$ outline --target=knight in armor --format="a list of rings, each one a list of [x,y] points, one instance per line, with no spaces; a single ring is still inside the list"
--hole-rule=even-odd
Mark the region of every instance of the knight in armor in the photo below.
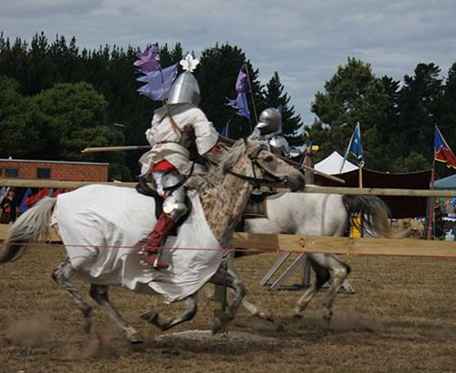
[[[150,128],[146,132],[146,137],[152,148],[139,159],[142,166],[142,178],[153,176],[158,194],[164,198],[163,210],[157,221],[153,230],[146,239],[139,243],[140,249],[144,256],[144,261],[158,269],[168,268],[168,264],[160,261],[160,247],[164,244],[169,233],[176,227],[176,223],[187,213],[189,208],[186,202],[186,190],[183,184],[188,176],[193,172],[194,164],[191,159],[195,156],[219,152],[217,145],[218,133],[206,116],[198,107],[200,99],[200,89],[197,81],[190,71],[185,71],[180,74],[171,87],[166,104],[155,111]]]
[[[261,112],[258,122],[249,138],[249,140],[259,141],[267,145],[270,151],[278,155],[289,158],[291,149],[287,141],[282,133],[282,116],[279,110],[275,108],[267,108]]]

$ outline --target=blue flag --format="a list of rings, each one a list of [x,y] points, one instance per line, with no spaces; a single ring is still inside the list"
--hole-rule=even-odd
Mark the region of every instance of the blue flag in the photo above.
[[[162,69],[153,71],[152,71],[143,76],[136,79],[140,82],[145,82],[146,84],[139,88],[137,91],[141,94],[153,100],[158,101],[166,99],[173,82],[177,75],[177,64]]]
[[[456,208],[456,197],[454,197],[450,199],[450,203],[453,208]]]
[[[19,212],[22,213],[23,213],[29,208],[26,202],[27,202],[28,197],[32,194],[32,192],[31,188],[28,188],[24,194],[20,204],[19,207]]]
[[[360,127],[359,123],[358,123],[354,130],[348,151],[352,153],[357,159],[358,161],[362,161],[363,159],[363,149],[361,139]]]

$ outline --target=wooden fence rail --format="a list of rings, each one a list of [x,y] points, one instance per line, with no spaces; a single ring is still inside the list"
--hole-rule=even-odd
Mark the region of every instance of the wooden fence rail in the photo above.
[[[429,197],[456,197],[456,190],[433,190],[411,189],[376,188],[360,188],[338,187],[325,187],[309,185],[304,187],[301,192],[308,193],[342,194],[349,195],[366,195],[389,196]],[[48,180],[24,179],[14,179],[0,178],[0,186],[19,187],[50,188],[59,188],[74,189],[85,185],[94,184],[94,182],[80,182]],[[126,187],[134,187],[137,183],[127,182],[101,182],[96,184],[112,185]],[[286,191],[286,189],[277,189],[280,191]]]
[[[334,254],[360,256],[405,256],[428,257],[456,258],[456,242],[406,239],[355,238],[341,237],[317,236],[289,235],[283,234],[258,234],[242,233],[236,232],[232,241],[232,247],[254,251],[266,252],[270,252],[286,251],[300,253],[316,252]],[[0,241],[4,240],[10,225],[0,225]],[[58,240],[57,236],[53,235],[50,239]]]

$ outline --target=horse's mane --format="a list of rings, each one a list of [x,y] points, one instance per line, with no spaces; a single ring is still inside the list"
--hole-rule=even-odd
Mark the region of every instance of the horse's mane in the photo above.
[[[246,151],[246,143],[242,140],[238,140],[235,144],[230,147],[221,144],[222,153],[217,158],[217,162],[209,158],[208,165],[208,172],[204,174],[199,174],[190,176],[185,185],[190,189],[194,189],[201,193],[222,184],[227,170],[232,169]]]

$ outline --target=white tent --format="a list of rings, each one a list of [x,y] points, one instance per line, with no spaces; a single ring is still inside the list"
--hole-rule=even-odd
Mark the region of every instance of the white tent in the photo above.
[[[344,157],[340,155],[336,150],[326,158],[319,162],[314,165],[314,168],[318,171],[326,173],[332,175],[336,174],[349,172],[358,169],[358,166],[346,160],[344,164],[342,172],[340,171],[343,161]]]

